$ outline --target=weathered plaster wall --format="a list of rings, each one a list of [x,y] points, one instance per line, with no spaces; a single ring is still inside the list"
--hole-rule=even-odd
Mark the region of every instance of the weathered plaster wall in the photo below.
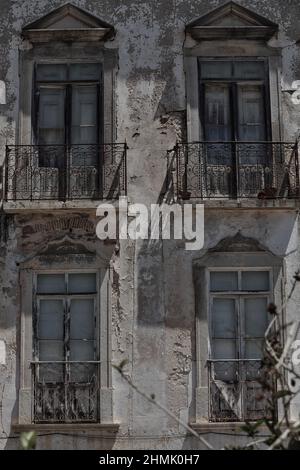
[[[220,210],[206,211],[206,242],[203,252],[187,252],[180,243],[167,242],[154,244],[122,242],[119,253],[112,254],[114,271],[112,346],[114,364],[129,359],[126,370],[136,384],[148,393],[154,393],[158,399],[185,421],[193,420],[195,379],[194,321],[195,313],[192,262],[224,238],[234,236],[239,230],[242,235],[256,239],[269,251],[286,258],[287,293],[291,287],[292,277],[299,265],[297,220],[294,212],[281,210],[265,211]],[[104,47],[117,49],[119,56],[116,93],[117,138],[120,142],[126,139],[130,149],[128,153],[128,188],[130,201],[156,203],[164,184],[167,150],[174,146],[176,140],[184,138],[186,130],[185,78],[183,64],[183,46],[189,43],[184,33],[184,25],[224,2],[203,0],[138,1],[124,0],[76,0],[72,2],[114,25],[117,31],[116,38]],[[6,363],[0,366],[0,437],[10,434],[10,425],[17,412],[16,391],[19,376],[15,373],[18,364],[18,263],[46,248],[47,244],[68,234],[71,238],[102,254],[106,249],[91,232],[83,229],[49,228],[57,216],[28,214],[3,218],[0,249],[0,340],[4,340],[6,349]],[[185,437],[185,431],[153,406],[146,403],[124,384],[115,370],[113,376],[115,420],[122,423],[116,439],[100,438],[98,432],[68,437],[52,436],[38,439],[40,448],[191,448],[200,446],[193,439]],[[23,26],[64,3],[63,1],[1,0],[0,23],[0,79],[6,83],[6,104],[0,104],[0,156],[4,159],[4,147],[6,143],[14,144],[18,133],[19,92],[18,49],[23,47],[20,35]],[[291,45],[300,38],[300,14],[297,1],[247,0],[239,3],[280,24],[280,34],[273,47],[282,47],[283,68],[282,79],[282,122],[285,140],[294,139],[300,127],[300,105],[293,104],[289,91],[293,81],[300,79],[300,61],[299,46]],[[236,443],[239,437],[209,436],[216,446]],[[299,289],[288,306],[288,315],[296,317],[299,310]],[[0,446],[9,448],[18,447],[18,439],[0,440]],[[41,232],[33,227],[48,223],[48,230]]]

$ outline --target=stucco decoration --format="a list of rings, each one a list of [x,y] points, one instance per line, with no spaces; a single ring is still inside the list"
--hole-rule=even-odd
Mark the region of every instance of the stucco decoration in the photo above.
[[[103,41],[114,35],[115,31],[113,26],[96,17],[88,12],[68,3],[37,20],[25,26],[22,31],[22,36],[32,42],[46,42],[55,40],[72,41]]]
[[[243,7],[233,2],[230,2],[208,13],[187,25],[186,31],[190,33],[193,38],[197,40],[222,38],[225,39],[229,38],[252,39],[260,39],[269,40],[278,30],[278,25],[259,15],[250,10]]]
[[[251,238],[245,237],[239,232],[235,236],[226,238],[220,241],[215,247],[210,250],[212,252],[262,252],[266,251],[258,242],[258,241]]]

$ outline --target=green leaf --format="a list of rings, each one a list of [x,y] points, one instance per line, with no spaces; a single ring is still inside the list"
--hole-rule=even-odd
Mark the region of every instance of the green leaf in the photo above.
[[[36,445],[36,435],[35,431],[31,431],[29,432],[25,432],[21,433],[20,440],[22,449],[25,450],[31,450],[35,449]]]

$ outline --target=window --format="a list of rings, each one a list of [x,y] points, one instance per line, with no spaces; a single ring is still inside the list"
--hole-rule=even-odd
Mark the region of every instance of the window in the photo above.
[[[200,75],[200,83],[203,89],[203,97],[205,104],[205,114],[204,125],[205,139],[215,141],[228,141],[232,140],[251,141],[265,141],[267,136],[266,127],[266,115],[264,103],[265,83],[266,70],[264,61],[223,61],[199,61]]]
[[[271,270],[246,270],[210,271],[209,289],[210,343],[209,377],[210,383],[210,420],[215,421],[232,421],[258,419],[264,416],[266,412],[266,401],[258,399],[260,388],[259,380],[262,372],[261,360],[263,355],[264,336],[269,322],[268,305],[271,300]]]
[[[35,280],[34,313],[33,345],[34,355],[33,369],[34,379],[34,422],[80,422],[97,421],[98,414],[99,369],[98,326],[99,322],[97,308],[97,273],[66,273],[40,273],[36,275]]]
[[[268,113],[266,107],[267,69],[264,61],[246,60],[199,60],[200,95],[203,117],[202,117],[204,140],[215,142],[241,141],[246,142],[263,142],[269,139],[269,130],[267,126],[267,119]],[[254,153],[248,152],[243,155],[243,162],[252,163],[258,163],[263,161],[266,152],[258,152],[256,148]],[[232,153],[227,146],[226,158],[230,164]]]
[[[94,146],[100,142],[101,138],[100,132],[102,125],[99,119],[100,113],[101,66],[96,63],[73,63],[69,64],[36,64],[36,92],[35,96],[36,130],[35,128],[37,144],[49,146],[62,145],[54,149],[45,147],[43,151],[40,150],[40,166],[64,168],[68,165],[74,166],[83,165],[96,165],[97,150],[91,147],[85,151],[85,145]],[[72,145],[72,152],[65,152]]]
[[[275,157],[280,161],[280,147],[278,153],[276,146],[271,144],[271,138],[269,100],[269,72],[266,60],[256,60],[246,57],[242,59],[204,59],[198,61],[200,117],[203,139],[206,143],[199,157],[203,160],[204,172],[202,183],[206,195],[216,197],[257,197],[261,190],[275,186],[272,171],[272,163]]]

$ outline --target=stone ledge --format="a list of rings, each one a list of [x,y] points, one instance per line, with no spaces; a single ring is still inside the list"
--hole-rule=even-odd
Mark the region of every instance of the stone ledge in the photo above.
[[[55,211],[62,212],[67,211],[69,212],[88,211],[94,214],[97,208],[100,204],[108,204],[113,205],[117,210],[118,206],[118,200],[89,200],[67,201],[65,202],[61,201],[47,200],[42,201],[3,201],[3,211],[7,213],[26,213],[39,212],[46,213]]]
[[[188,425],[197,432],[198,431],[202,433],[226,432],[230,433],[231,432],[235,433],[238,431],[247,435],[241,428],[246,423],[242,422],[211,422],[204,421],[200,422],[192,422]],[[262,425],[259,429],[263,432],[267,432],[268,428]]]
[[[22,432],[32,431],[41,432],[53,432],[53,434],[63,432],[71,432],[100,431],[104,434],[113,434],[119,431],[120,423],[90,423],[80,424],[76,423],[70,424],[63,423],[35,424],[29,424],[13,424],[11,428],[13,432],[17,433]]]
[[[287,209],[296,210],[300,208],[300,199],[275,199],[271,200],[247,199],[238,200],[214,199],[202,199],[194,198],[189,200],[185,200],[180,203],[185,204],[204,204],[205,209],[226,209],[249,210],[285,210]]]

